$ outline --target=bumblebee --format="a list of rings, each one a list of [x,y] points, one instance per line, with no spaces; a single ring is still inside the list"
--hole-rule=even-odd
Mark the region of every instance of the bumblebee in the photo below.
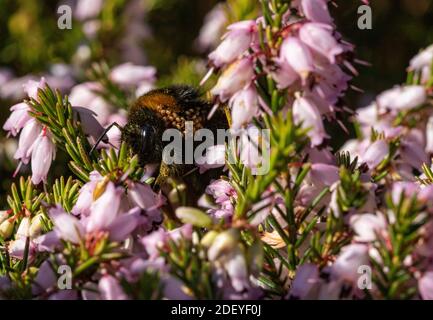
[[[184,136],[185,130],[185,122],[192,121],[194,131],[203,128],[207,128],[215,134],[218,128],[227,129],[228,125],[226,116],[223,110],[218,109],[210,119],[207,119],[213,105],[201,98],[198,90],[190,86],[182,85],[177,85],[151,91],[139,97],[129,110],[127,124],[121,130],[121,139],[130,146],[134,154],[138,154],[140,165],[152,164],[156,163],[160,164],[158,177],[155,182],[156,188],[161,187],[168,178],[180,179],[195,169],[194,165],[178,164],[167,165],[162,160],[163,151],[168,142],[164,142],[162,138],[164,131],[169,128],[178,129]],[[200,189],[200,185],[204,186],[210,179],[218,177],[211,172],[197,177],[196,174],[191,175],[189,185],[196,189]]]

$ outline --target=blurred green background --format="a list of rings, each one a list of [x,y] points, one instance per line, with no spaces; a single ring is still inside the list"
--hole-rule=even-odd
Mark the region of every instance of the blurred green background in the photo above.
[[[94,20],[98,22],[98,31],[92,31],[95,25],[86,20],[73,18],[71,30],[60,30],[57,26],[57,7],[64,2],[74,8],[78,1],[0,0],[0,91],[8,91],[0,96],[0,122],[2,126],[9,114],[9,107],[17,102],[22,90],[20,86],[6,85],[2,78],[12,74],[14,79],[26,76],[46,74],[54,64],[66,64],[70,66],[73,80],[78,83],[86,80],[86,70],[91,62],[105,60],[111,66],[130,60],[136,63],[152,65],[157,68],[159,85],[180,82],[197,83],[205,71],[205,59],[209,50],[199,48],[197,40],[206,15],[219,1],[215,0],[105,0],[102,10]],[[358,0],[336,0],[337,7],[330,5],[338,27],[345,39],[355,44],[357,57],[370,63],[372,67],[358,66],[360,74],[353,82],[355,86],[364,90],[364,94],[352,91],[348,93],[346,100],[349,107],[353,109],[366,104],[379,92],[405,80],[405,70],[411,57],[421,49],[433,43],[433,4],[431,0],[370,0],[373,16],[373,30],[359,30],[357,26],[357,9],[362,3]],[[0,130],[0,210],[5,207],[5,195],[9,190],[16,163],[9,158],[14,146],[11,139],[7,139],[4,131]],[[227,22],[256,17],[259,5],[257,0],[231,0],[225,8],[229,13]],[[336,147],[348,137],[337,126],[331,129],[339,138],[332,142]],[[65,172],[61,153],[54,168],[56,175]],[[134,42],[135,48],[128,47],[128,40]]]

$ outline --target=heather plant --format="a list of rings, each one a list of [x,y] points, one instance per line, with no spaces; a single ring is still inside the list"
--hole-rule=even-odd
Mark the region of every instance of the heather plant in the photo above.
[[[200,174],[219,167],[222,173],[206,187],[196,204],[190,204],[187,184],[172,179],[170,190],[160,190],[155,183],[158,174],[155,165],[141,165],[138,156],[121,137],[121,130],[116,125],[106,130],[115,121],[120,127],[126,124],[128,107],[140,96],[156,86],[156,68],[126,61],[111,68],[104,61],[87,67],[87,81],[74,84],[66,94],[48,77],[27,81],[24,87],[25,99],[10,108],[11,113],[2,128],[12,137],[18,137],[18,145],[14,153],[17,166],[4,210],[0,212],[0,296],[9,299],[419,299],[433,299],[432,244],[433,220],[432,124],[433,46],[422,50],[409,62],[406,82],[379,94],[371,104],[354,112],[346,105],[345,96],[353,87],[350,81],[366,68],[354,45],[344,40],[330,14],[328,0],[259,1],[254,5],[247,1],[230,1],[216,6],[207,17],[197,42],[203,50],[211,50],[207,62],[187,61],[174,71],[173,79],[199,79],[198,74],[205,74],[199,85],[213,106],[209,119],[223,109],[233,135],[239,134],[241,142],[209,147],[199,168]],[[345,127],[344,118],[348,115],[357,135],[338,150],[333,149],[331,126]],[[66,157],[62,161],[69,174],[54,176],[52,164],[58,153]],[[21,168],[30,165],[31,175],[24,175]],[[260,175],[263,160],[267,161],[267,171]],[[88,23],[97,16],[79,18]],[[261,148],[264,139],[270,148]]]

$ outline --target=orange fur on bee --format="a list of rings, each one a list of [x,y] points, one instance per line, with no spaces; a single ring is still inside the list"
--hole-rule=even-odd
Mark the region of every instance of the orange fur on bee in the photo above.
[[[167,127],[176,128],[184,132],[185,127],[185,120],[189,118],[190,121],[193,121],[194,130],[202,128],[206,113],[206,110],[200,110],[199,106],[195,109],[184,110],[179,104],[174,97],[163,92],[156,91],[152,91],[140,97],[132,107],[131,110],[139,108],[147,108],[155,112],[157,116],[164,120]]]
[[[171,110],[175,112],[179,112],[180,108],[175,98],[169,95],[164,93],[152,91],[140,97],[132,107],[132,109],[145,107],[155,111],[159,113],[163,110],[167,109]]]

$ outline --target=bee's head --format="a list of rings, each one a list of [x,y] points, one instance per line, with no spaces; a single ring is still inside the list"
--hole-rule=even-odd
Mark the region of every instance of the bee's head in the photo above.
[[[122,140],[132,147],[133,152],[139,156],[139,160],[141,165],[152,163],[157,163],[161,161],[163,147],[162,136],[164,128],[164,121],[154,114],[154,112],[145,108],[139,108],[130,112],[128,122],[122,130]]]

